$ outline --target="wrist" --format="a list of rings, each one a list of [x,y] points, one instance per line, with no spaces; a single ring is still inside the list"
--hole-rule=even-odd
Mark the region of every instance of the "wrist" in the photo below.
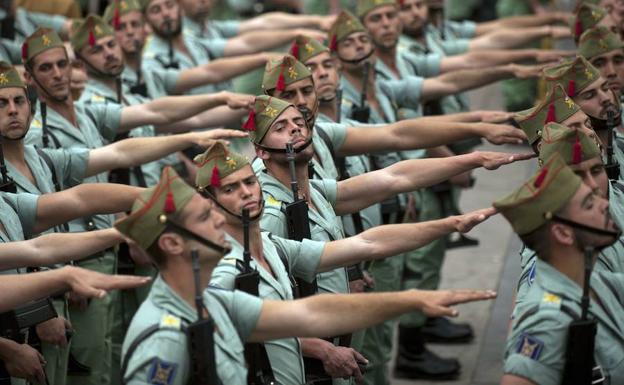
[[[19,347],[19,344],[9,339],[3,338],[0,337],[0,360],[7,362],[17,355],[17,351]]]

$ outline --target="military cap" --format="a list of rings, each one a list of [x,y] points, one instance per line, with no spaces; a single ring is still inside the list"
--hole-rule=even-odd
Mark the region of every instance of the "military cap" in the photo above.
[[[347,11],[343,11],[337,16],[328,33],[329,47],[332,52],[337,51],[337,44],[348,36],[356,32],[366,32],[365,28],[359,20],[351,13]]]
[[[105,22],[113,26],[113,28],[118,29],[120,21],[119,18],[131,12],[136,11],[141,12],[142,8],[138,1],[139,0],[115,0],[108,5],[105,10],[103,17],[102,17]]]
[[[497,201],[493,205],[510,223],[516,233],[522,236],[530,233],[537,229],[551,219],[553,215],[564,207],[574,195],[581,184],[581,179],[566,165],[564,160],[557,153],[548,159],[540,170],[521,187],[507,196]]]
[[[4,61],[0,61],[0,88],[10,88],[14,87],[25,88],[25,85],[16,69],[10,64]]]
[[[358,18],[362,19],[371,11],[377,8],[382,6],[391,5],[396,7],[397,3],[397,0],[359,0],[357,3],[356,11]]]
[[[573,165],[578,164],[586,160],[601,156],[601,151],[595,140],[587,136],[584,132],[556,123],[548,123],[543,130],[539,158],[539,163],[542,164],[554,154],[559,154],[568,165]]]
[[[152,245],[167,226],[167,220],[175,220],[197,191],[186,183],[170,166],[166,166],[163,170],[158,184],[145,190],[134,202],[131,213],[126,217],[116,222],[114,226],[117,230],[137,243],[142,249],[146,250]]]
[[[329,48],[325,46],[319,42],[315,39],[301,35],[298,35],[296,39],[293,42],[290,49],[290,54],[296,59],[303,63],[307,61],[311,58],[320,54],[324,52],[329,52]]]
[[[571,27],[573,35],[576,41],[578,41],[583,33],[585,31],[597,25],[607,14],[607,10],[595,5],[585,3],[579,5],[575,14]]]
[[[253,143],[260,144],[271,126],[280,115],[289,107],[294,107],[294,105],[283,100],[273,97],[265,95],[261,95],[256,97],[255,103],[253,108],[249,113],[248,119],[243,126],[244,129],[250,132],[250,137]]]
[[[26,39],[22,45],[22,60],[25,65],[27,63],[37,55],[47,50],[55,48],[61,48],[65,49],[62,39],[59,36],[55,31],[49,28],[38,28],[35,32],[28,37]]]
[[[196,185],[199,189],[203,189],[207,187],[221,187],[221,179],[239,170],[245,166],[250,164],[248,158],[235,152],[229,150],[225,144],[221,141],[217,141],[202,154],[195,157],[194,161],[198,169],[196,176]]]
[[[617,49],[621,49],[624,48],[624,43],[619,36],[610,31],[609,29],[603,26],[597,26],[585,31],[581,36],[578,49],[579,54],[589,60],[595,57]]]
[[[562,86],[558,84],[550,88],[548,92],[540,103],[534,107],[516,113],[514,119],[525,133],[528,138],[529,144],[533,145],[540,139],[544,125],[551,122],[561,123],[580,110],[580,108],[566,93]]]
[[[285,55],[283,58],[269,61],[266,65],[262,83],[262,88],[265,92],[272,89],[276,89],[279,91],[283,91],[286,86],[301,80],[312,76],[310,70],[302,63],[290,55]]]
[[[563,61],[563,62],[544,69],[544,78],[549,86],[553,86],[558,83],[564,88],[569,97],[573,98],[600,77],[600,72],[586,59],[580,55],[575,58]]]
[[[114,31],[109,24],[106,23],[103,19],[96,15],[89,15],[88,17],[76,24],[70,41],[73,49],[77,54],[85,45],[94,46],[97,40],[109,36],[114,36]]]

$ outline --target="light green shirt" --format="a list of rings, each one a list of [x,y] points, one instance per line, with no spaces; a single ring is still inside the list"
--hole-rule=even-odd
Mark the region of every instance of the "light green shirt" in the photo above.
[[[33,236],[33,230],[36,218],[38,195],[22,193],[15,194],[0,192],[0,212],[2,212],[0,219],[5,231],[0,231],[0,242],[5,243],[27,239]],[[19,268],[17,269],[11,269],[0,272],[0,274],[9,274],[26,273],[26,268]]]
[[[207,20],[203,23],[197,22],[185,16],[183,19],[183,32],[185,33],[201,39],[226,39],[234,37],[239,34],[239,31],[241,22],[237,20]]]
[[[166,374],[166,385],[187,385],[190,377],[190,361],[187,337],[180,329],[181,325],[187,325],[197,320],[197,311],[175,293],[159,274],[154,282],[148,297],[139,308],[130,325],[122,346],[122,357],[124,359],[129,346],[144,330],[153,325],[160,324],[161,329],[140,343],[133,355],[129,359],[127,369],[123,376],[128,385],[144,385],[156,383],[157,376]],[[214,337],[217,372],[222,384],[243,385],[247,383],[247,372],[244,355],[243,341],[247,340],[256,326],[262,305],[261,299],[240,292],[221,289],[209,286],[203,293],[204,303],[215,325]]]

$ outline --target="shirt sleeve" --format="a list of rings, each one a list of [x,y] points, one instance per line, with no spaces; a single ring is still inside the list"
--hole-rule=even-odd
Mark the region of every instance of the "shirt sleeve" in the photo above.
[[[390,99],[396,103],[398,107],[410,108],[416,110],[418,110],[422,101],[422,93],[424,81],[424,78],[416,76],[410,76],[399,80],[384,80],[380,82],[380,88]]]
[[[313,180],[309,182],[319,188],[322,192],[322,194],[330,204],[332,207],[336,207],[337,197],[337,181],[332,179],[324,179],[320,180]]]
[[[288,231],[286,222],[285,218],[285,214],[282,213],[280,208],[275,207],[271,207],[267,204],[265,207],[264,212],[261,218],[260,225],[262,231],[266,231],[280,237],[287,238],[288,236]]]
[[[144,385],[160,383],[170,385],[187,385],[190,374],[188,349],[185,342],[186,338],[184,334],[178,331],[168,330],[162,330],[149,337],[139,345],[132,356],[129,360],[126,372],[123,375],[127,385]]]
[[[294,241],[278,237],[273,236],[272,239],[275,246],[281,254],[287,257],[291,273],[295,276],[302,278],[308,282],[312,282],[316,275],[322,254],[326,243],[322,242],[305,239],[301,242]]]
[[[235,280],[237,276],[240,272],[236,266],[236,258],[228,258],[227,256],[222,259],[213,271],[211,276],[210,283],[212,285],[226,289],[231,290],[235,289]]]
[[[255,328],[259,318],[263,301],[259,298],[240,291],[235,291],[231,292],[227,292],[229,300],[224,303],[224,305],[227,309],[231,319],[242,341],[247,341]]]
[[[18,215],[22,226],[24,237],[25,239],[29,239],[34,235],[33,231],[36,220],[38,199],[38,195],[26,193],[21,193],[15,194],[7,193],[2,195],[8,203]]]
[[[447,56],[451,56],[465,53],[469,50],[469,46],[470,40],[468,39],[454,39],[452,40],[445,40],[441,42],[442,47]]]
[[[214,59],[223,57],[225,53],[225,46],[228,44],[226,39],[215,38],[217,39],[212,39],[204,41],[197,41],[198,49],[204,49],[208,51],[210,59]]]
[[[455,21],[445,21],[454,34],[459,38],[468,39],[474,38],[476,34],[476,28],[477,24],[472,21],[466,20],[461,22]]]
[[[0,52],[0,58],[14,65],[22,65],[21,52],[21,45],[19,42],[3,38],[0,39],[0,43],[3,49]]]
[[[222,37],[226,38],[230,38],[235,36],[239,34],[240,26],[241,22],[236,20],[215,20],[211,22],[212,26],[218,30]]]
[[[41,149],[49,156],[53,163],[62,188],[67,188],[75,186],[82,183],[85,177],[89,158],[89,150],[82,148],[73,148],[69,149]]]
[[[403,57],[412,68],[415,74],[422,77],[431,77],[439,75],[441,70],[441,63],[442,59],[441,55],[436,53],[424,54],[416,54],[409,52],[403,52],[402,55]]]
[[[327,134],[333,146],[336,151],[341,148],[345,141],[347,133],[347,127],[345,124],[333,123],[323,123],[320,128]]]
[[[105,104],[90,104],[85,110],[90,119],[92,120],[100,133],[105,140],[112,142],[117,134],[118,129],[120,125],[123,106],[115,103],[107,103]]]
[[[147,86],[149,95],[150,95],[154,98],[174,94],[174,90],[180,75],[180,71],[175,69],[168,69],[151,67],[149,71],[142,71],[142,74]]]
[[[54,29],[59,34],[64,26],[67,19],[65,16],[59,15],[52,15],[44,13],[32,12],[27,11],[28,13],[28,17],[38,26],[44,27],[48,27]]]

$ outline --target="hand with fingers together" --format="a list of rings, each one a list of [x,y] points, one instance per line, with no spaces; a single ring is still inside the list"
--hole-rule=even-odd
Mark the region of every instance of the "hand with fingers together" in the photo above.
[[[479,290],[458,289],[454,290],[434,290],[430,291],[424,290],[414,290],[419,297],[420,304],[419,308],[423,313],[429,317],[444,317],[442,316],[455,317],[460,313],[455,309],[451,308],[451,306],[475,301],[490,300],[496,297],[496,292],[489,290]]]

